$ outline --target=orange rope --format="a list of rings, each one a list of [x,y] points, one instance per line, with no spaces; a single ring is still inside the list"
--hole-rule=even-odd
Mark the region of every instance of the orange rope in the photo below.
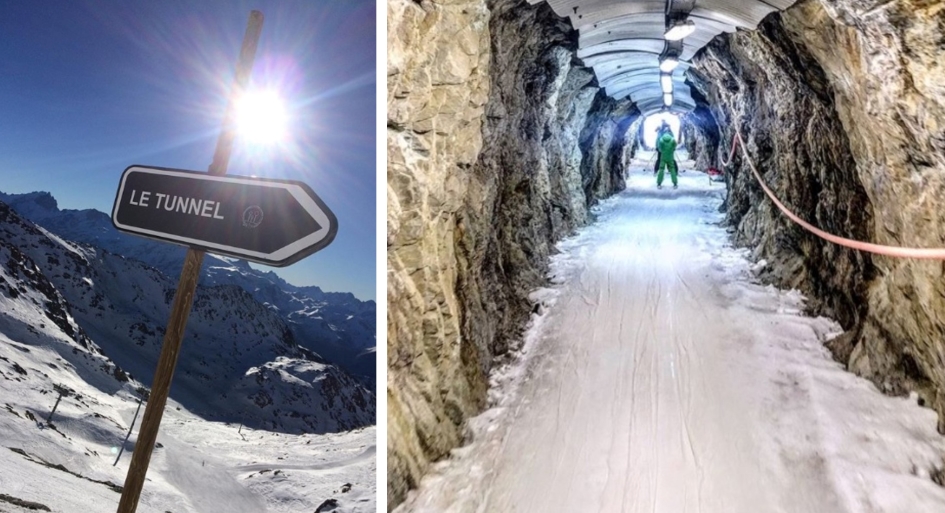
[[[737,137],[733,137],[729,156],[726,162],[720,158],[720,163],[722,168],[729,166],[731,163],[735,153]]]
[[[907,248],[882,245],[859,241],[842,237],[825,232],[801,219],[780,202],[766,184],[750,158],[745,145],[737,128],[732,142],[733,153],[729,155],[729,162],[723,165],[727,166],[731,161],[736,142],[741,143],[743,155],[749,164],[752,172],[767,195],[776,206],[790,219],[812,233],[823,239],[845,247],[891,257],[924,259],[945,260],[945,248]]]

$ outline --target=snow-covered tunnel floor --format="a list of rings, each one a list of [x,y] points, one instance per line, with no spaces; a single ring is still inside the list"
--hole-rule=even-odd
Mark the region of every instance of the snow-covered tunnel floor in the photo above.
[[[624,191],[598,207],[598,221],[561,243],[552,263],[552,286],[532,295],[544,308],[534,315],[519,356],[494,374],[492,407],[469,423],[471,442],[438,464],[398,512],[519,512],[736,513],[945,512],[945,489],[934,483],[929,474],[944,465],[945,439],[936,433],[934,412],[918,406],[914,398],[885,397],[870,383],[853,375],[832,360],[822,343],[841,331],[833,320],[804,317],[802,295],[758,284],[745,251],[732,248],[717,211],[725,188],[698,172],[681,173],[679,190],[657,190],[652,173],[637,168]]]

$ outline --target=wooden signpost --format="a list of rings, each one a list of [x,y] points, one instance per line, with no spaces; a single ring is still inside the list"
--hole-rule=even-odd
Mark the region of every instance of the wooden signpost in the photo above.
[[[222,130],[207,174],[140,166],[129,167],[123,175],[112,216],[113,223],[123,231],[189,246],[173,302],[151,390],[116,513],[135,513],[168,396],[186,324],[191,308],[205,250],[235,256],[276,266],[287,265],[330,244],[338,227],[334,215],[308,187],[297,182],[233,177],[222,178],[226,173],[236,133],[235,104],[244,92],[250,76],[263,23],[263,13],[252,10],[243,40],[230,97],[224,114]],[[250,199],[240,200],[232,190],[235,186]],[[187,216],[188,222],[180,223],[180,216]],[[197,186],[188,190],[181,183]]]

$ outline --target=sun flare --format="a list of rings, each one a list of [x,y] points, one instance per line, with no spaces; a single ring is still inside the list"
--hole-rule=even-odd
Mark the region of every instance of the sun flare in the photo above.
[[[248,142],[259,144],[272,144],[281,142],[286,138],[287,116],[284,102],[278,94],[272,91],[247,92],[238,103],[236,109],[236,118],[238,133]]]

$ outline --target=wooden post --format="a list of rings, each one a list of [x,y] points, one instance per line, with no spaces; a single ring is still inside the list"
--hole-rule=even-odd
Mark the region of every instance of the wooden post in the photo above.
[[[132,422],[128,432],[124,440],[114,463],[113,466],[116,466],[123,452],[123,449],[129,439],[131,434],[139,412],[143,399],[144,398],[139,398],[139,402]]]
[[[201,250],[189,249],[186,255],[172,307],[148,403],[123,489],[117,513],[135,513],[168,395],[187,320],[190,312],[204,254]],[[224,115],[223,126],[209,171],[213,175],[225,175],[235,136],[235,104],[242,94],[250,76],[263,21],[263,13],[252,10],[243,40],[232,89]]]

